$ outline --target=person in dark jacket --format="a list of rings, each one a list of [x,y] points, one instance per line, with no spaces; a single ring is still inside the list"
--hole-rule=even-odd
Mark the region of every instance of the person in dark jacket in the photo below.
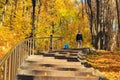
[[[82,35],[80,31],[79,30],[76,36],[76,40],[78,45],[78,48],[82,48],[82,42],[83,40]]]

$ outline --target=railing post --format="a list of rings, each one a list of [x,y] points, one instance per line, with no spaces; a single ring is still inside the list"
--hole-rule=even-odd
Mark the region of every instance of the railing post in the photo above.
[[[24,56],[24,47],[23,49],[24,45],[22,42],[21,49],[21,55],[22,53],[21,59],[22,57],[22,61],[21,64],[23,62],[25,57]]]
[[[56,44],[57,48],[56,46],[57,50],[59,48],[58,45],[58,40],[57,39]]]
[[[20,66],[22,61],[21,58],[22,57],[21,54],[21,43],[19,46],[19,66]]]
[[[13,73],[12,71],[13,75],[13,80],[15,79],[15,69],[16,61],[15,62],[16,57],[15,52],[16,46],[13,52],[13,57],[14,57],[13,61],[14,59],[13,63],[14,61],[13,66]]]
[[[11,76],[11,80],[14,80],[14,56],[12,56],[12,63],[11,70],[12,68]],[[14,51],[13,49],[12,55],[14,55]]]
[[[29,52],[29,40],[27,40],[27,47],[28,57],[30,55]]]
[[[10,54],[9,63],[9,67],[8,76],[8,80],[11,80],[11,56]]]
[[[17,64],[16,66],[17,62],[17,47],[15,47],[14,52],[14,79],[17,77],[15,76],[16,74],[15,75],[17,68]]]
[[[3,80],[4,77],[2,76],[4,75],[3,68],[5,66],[1,66],[0,69],[0,80]]]
[[[31,46],[31,40],[30,38],[29,45],[30,51],[30,55],[32,55],[32,52],[31,49],[32,51]]]
[[[7,61],[6,59],[4,66],[4,80],[7,80]]]
[[[35,39],[34,38],[32,39],[33,43],[32,54],[33,55],[34,55],[35,45]]]
[[[20,66],[22,62],[22,52],[21,54],[22,50],[22,47],[20,43],[19,48],[19,56],[20,60],[19,58],[20,62]]]
[[[50,50],[52,50],[52,41],[53,35],[50,35]]]
[[[16,55],[17,53],[17,69],[19,66],[19,45],[18,45],[16,51],[17,49]]]

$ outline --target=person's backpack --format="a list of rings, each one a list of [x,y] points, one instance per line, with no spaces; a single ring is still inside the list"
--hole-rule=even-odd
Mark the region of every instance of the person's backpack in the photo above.
[[[69,48],[69,44],[66,43],[64,46],[64,49],[68,49]]]

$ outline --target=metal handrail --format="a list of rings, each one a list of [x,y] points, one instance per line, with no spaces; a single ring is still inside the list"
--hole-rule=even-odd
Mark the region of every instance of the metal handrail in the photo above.
[[[15,80],[16,78],[17,71],[23,63],[26,58],[31,55],[33,55],[39,51],[50,50],[48,49],[44,49],[46,45],[46,42],[47,40],[49,44],[50,41],[50,39],[49,38],[45,38],[41,37],[42,38],[32,38],[26,39],[22,41],[19,43],[8,52],[0,62],[0,80]],[[49,46],[51,45],[47,44],[47,47],[51,47]],[[57,39],[53,40],[54,41],[52,42],[57,41]],[[58,39],[58,41],[59,40],[61,39]]]

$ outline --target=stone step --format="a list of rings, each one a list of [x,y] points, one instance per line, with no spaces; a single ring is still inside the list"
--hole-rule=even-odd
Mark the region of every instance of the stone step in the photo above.
[[[49,53],[44,53],[41,55],[37,55],[39,56],[35,55],[33,57],[33,55],[30,57],[28,58],[45,58],[43,57],[47,58],[51,58],[59,56],[68,57],[77,57],[77,54],[72,54],[66,53],[68,54],[63,54],[55,53],[57,54],[51,53],[53,54]]]
[[[60,59],[50,58],[46,58],[42,57],[44,58],[28,58],[24,61],[31,61],[36,62],[34,61],[39,62],[46,62],[44,61],[49,62],[66,62],[68,61],[64,59]]]
[[[86,69],[84,69],[84,72],[82,68],[78,68],[68,67],[35,67],[31,66],[31,67],[26,66],[22,66],[20,70],[39,70],[37,71],[41,70],[45,71],[43,70],[52,71],[75,71],[89,73],[91,73],[94,72]]]
[[[40,60],[41,59],[46,60],[50,60],[51,58],[51,60],[55,58],[56,59],[62,60],[66,60],[70,62],[79,62],[78,58],[73,56],[69,57],[62,55],[57,55],[54,57],[31,57],[25,60]]]
[[[62,76],[63,77],[59,76],[30,76],[22,75],[18,75],[18,79],[21,80],[99,80],[99,77],[93,77],[89,76],[85,77],[84,76],[76,77],[72,77],[68,76],[70,77]]]
[[[53,70],[21,70],[16,74],[21,75],[27,75],[31,76],[29,75],[36,76],[62,76],[60,77],[64,76],[69,77],[74,76],[78,77],[76,76],[82,76],[87,77],[88,75],[94,77],[96,76],[94,75],[90,72],[86,72],[74,71],[63,71],[65,70],[61,71],[59,71],[55,70],[57,71]]]
[[[31,64],[36,65],[45,64],[58,65],[68,65],[77,66],[81,66],[81,62],[69,62],[62,60],[64,61],[61,60],[60,62],[58,59],[58,62],[55,58],[55,60],[38,60],[40,61],[34,60],[26,60],[26,62],[24,62],[24,64],[28,64],[33,65]]]
[[[81,52],[85,50],[90,50],[90,48],[68,48],[70,49],[66,49],[56,50],[50,51],[47,53],[54,52],[69,52],[74,53],[74,52],[78,53],[76,52]]]
[[[47,76],[43,76],[41,77],[35,77],[34,80],[99,80],[99,78],[97,77],[82,77],[84,76],[80,77],[55,77]]]
[[[59,54],[60,55],[55,55],[55,59],[67,59],[67,61],[74,62],[79,62],[79,59],[78,61],[77,56],[71,56]]]
[[[60,53],[62,52],[58,53],[43,53],[39,55],[42,55],[46,57],[49,57],[47,56],[52,57],[56,56],[61,55],[69,57],[73,57],[72,56],[74,57],[78,55],[78,53],[72,53],[66,52],[68,53],[64,52]]]
[[[57,66],[53,67],[53,66],[48,67],[44,66],[21,66],[21,68],[19,69],[26,70],[53,70],[66,71],[77,71],[87,72],[91,72],[92,74],[92,71],[87,71],[87,69],[83,67],[83,68],[79,67],[74,66],[76,67],[68,66]],[[84,69],[84,71],[82,70]]]
[[[28,59],[54,59],[54,57],[45,57],[41,55],[32,55],[27,58]]]
[[[77,57],[77,55],[78,54],[71,54],[67,53],[69,54],[55,54],[55,56],[61,56],[70,57]],[[76,56],[75,56],[75,55],[76,55]]]
[[[33,62],[29,61],[31,62],[28,61],[26,62],[24,62],[23,65],[33,66],[31,65],[36,66],[48,65],[55,66],[53,67],[58,66],[71,66],[75,67],[73,66],[81,67],[85,65],[81,65],[79,61],[79,63],[75,63],[71,64],[73,62],[68,63],[70,62],[59,62],[59,64],[56,60],[56,62],[49,61],[45,61],[41,62],[43,61]]]
[[[45,57],[54,57],[55,55],[56,54],[52,54],[46,53],[48,54],[44,53],[46,54],[41,54]]]

